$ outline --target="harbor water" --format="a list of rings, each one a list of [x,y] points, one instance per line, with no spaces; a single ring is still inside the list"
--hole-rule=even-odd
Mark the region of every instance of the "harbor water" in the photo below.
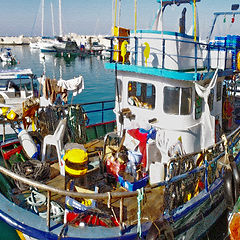
[[[39,77],[46,71],[46,76],[52,78],[67,80],[82,75],[84,79],[84,83],[85,87],[82,93],[73,98],[73,103],[82,103],[106,100],[113,100],[115,93],[115,76],[114,71],[106,70],[104,67],[104,61],[100,57],[94,56],[88,56],[84,57],[74,56],[59,57],[54,53],[46,53],[42,54],[38,49],[31,50],[29,46],[11,46],[12,52],[15,56],[18,62],[18,64],[12,66],[0,64],[0,69],[29,68]],[[224,214],[218,222],[218,223],[214,225],[207,235],[202,238],[205,240],[218,240],[225,239],[227,227],[226,214]],[[0,240],[7,239],[12,240],[19,239],[15,231],[9,227],[6,223],[0,221]]]
[[[85,57],[73,56],[69,56],[61,57],[55,53],[42,53],[37,49],[32,49],[27,46],[14,46],[16,47],[11,47],[13,55],[14,55],[19,63],[14,66],[0,66],[3,68],[31,68],[34,74],[36,74],[39,78],[43,73],[45,67],[46,76],[51,78],[67,80],[82,75],[84,79],[85,88],[82,93],[74,98],[73,103],[79,103],[96,101],[101,100],[112,100],[114,96],[114,72],[104,69],[104,62],[98,57],[90,55]]]

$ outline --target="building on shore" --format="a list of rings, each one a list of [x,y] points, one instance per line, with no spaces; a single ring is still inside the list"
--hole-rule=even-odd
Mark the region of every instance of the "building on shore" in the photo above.
[[[22,35],[18,36],[0,36],[0,45],[25,45],[29,44],[31,39],[30,37],[26,37]]]

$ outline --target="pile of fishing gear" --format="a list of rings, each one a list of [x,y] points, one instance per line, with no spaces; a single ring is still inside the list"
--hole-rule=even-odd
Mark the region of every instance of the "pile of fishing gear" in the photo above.
[[[17,162],[12,165],[12,171],[17,174],[26,178],[40,182],[46,182],[50,177],[50,167],[48,163],[39,161],[40,160],[34,160],[32,159],[25,162]],[[30,189],[28,185],[23,183],[16,180],[14,180],[16,186],[22,191]]]

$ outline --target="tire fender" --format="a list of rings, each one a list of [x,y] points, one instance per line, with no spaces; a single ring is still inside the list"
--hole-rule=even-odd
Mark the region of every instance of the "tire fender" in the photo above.
[[[234,204],[237,201],[240,194],[240,176],[238,168],[236,164],[236,162],[231,162],[230,164],[232,169],[233,179],[233,190]]]
[[[169,222],[165,219],[161,218],[161,219],[154,221],[151,226],[147,234],[146,239],[147,240],[155,240],[159,239],[174,240],[174,236],[172,228]],[[161,238],[159,238],[160,236],[161,234]],[[164,239],[163,237],[164,235]]]
[[[226,169],[224,177],[224,197],[226,201],[227,207],[231,209],[234,205],[233,192],[233,178],[232,169],[228,169],[230,168]]]

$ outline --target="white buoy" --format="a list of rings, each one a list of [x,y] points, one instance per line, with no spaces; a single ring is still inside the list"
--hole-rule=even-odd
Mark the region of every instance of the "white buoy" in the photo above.
[[[22,129],[20,129],[18,134],[18,138],[20,142],[23,147],[24,150],[29,158],[36,158],[37,154],[37,148],[35,143],[32,138],[26,130]]]

